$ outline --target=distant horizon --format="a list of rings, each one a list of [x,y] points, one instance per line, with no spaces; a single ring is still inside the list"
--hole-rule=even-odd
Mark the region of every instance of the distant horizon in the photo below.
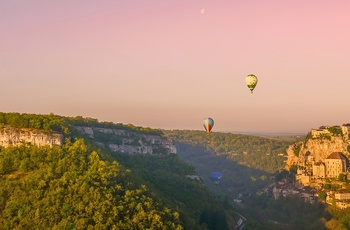
[[[31,114],[43,115],[47,115],[51,114],[64,117],[79,117],[95,119],[99,122],[111,122],[115,124],[121,124],[126,125],[130,124],[135,126],[154,129],[161,130],[170,130],[168,131],[177,130],[202,131],[205,131],[204,126],[196,124],[200,127],[190,128],[186,127],[182,128],[176,127],[158,127],[133,123],[129,122],[124,122],[108,120],[101,120],[100,118],[92,116],[88,116],[79,114],[75,115],[64,115],[51,112],[47,113],[20,112],[16,111],[0,111],[0,112],[7,113]],[[230,133],[244,134],[269,135],[267,136],[274,135],[287,136],[302,135],[306,135],[313,129],[317,129],[322,126],[341,126],[341,125],[350,122],[343,122],[340,124],[335,124],[331,125],[327,124],[320,124],[319,126],[306,129],[306,131],[300,131],[268,130],[224,130],[226,129],[220,130],[215,130],[215,124],[211,132]]]

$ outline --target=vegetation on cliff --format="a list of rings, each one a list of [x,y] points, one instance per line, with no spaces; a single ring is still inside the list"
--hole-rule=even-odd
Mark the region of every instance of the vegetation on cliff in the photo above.
[[[73,143],[68,142],[62,147],[56,146],[52,148],[26,145],[4,148],[0,152],[0,225],[5,229],[12,229],[16,228],[31,229],[39,227],[43,229],[49,228],[66,229],[90,229],[94,228],[103,229],[183,229],[179,217],[179,213],[171,210],[151,197],[150,192],[146,186],[135,186],[128,178],[128,173],[116,162],[109,163],[100,159],[97,152],[91,152],[80,138]]]
[[[49,132],[50,131],[55,131],[67,134],[68,135],[74,132],[74,126],[84,125],[85,126],[107,128],[115,128],[125,130],[129,130],[143,133],[148,134],[152,134],[161,135],[162,133],[160,130],[142,127],[131,125],[133,124],[122,125],[124,124],[117,124],[110,122],[100,122],[96,119],[92,118],[86,118],[81,116],[71,117],[67,117],[56,115],[51,113],[47,115],[36,114],[16,113],[6,113],[0,112],[0,127],[3,126],[8,125],[14,128],[25,128],[41,130]]]
[[[162,131],[126,125],[107,123],[98,123],[95,119],[78,117],[74,118],[63,117],[51,114],[47,115],[22,114],[14,113],[1,113],[1,125],[29,129],[39,129],[46,132],[56,131],[65,133],[66,140],[64,146],[42,147],[25,144],[15,147],[0,148],[0,226],[6,229],[19,228],[31,229],[40,226],[40,228],[75,229],[212,229],[226,229],[237,222],[236,215],[228,206],[224,206],[201,182],[187,178],[186,176],[195,174],[194,168],[180,160],[177,155],[161,154],[156,156],[144,155],[130,155],[111,151],[95,144],[93,139],[82,139],[83,135],[75,129],[76,125],[121,129],[148,135],[161,135]],[[31,126],[37,121],[38,126]]]
[[[209,135],[200,131],[167,131],[105,122],[101,123],[95,119],[79,117],[64,117],[52,114],[44,115],[9,113],[0,113],[0,126],[9,126],[18,128],[37,129],[47,132],[57,131],[64,134],[66,140],[64,146],[40,147],[25,144],[15,147],[0,148],[0,229],[24,228],[29,229],[37,227],[63,229],[187,229],[228,229],[236,224],[239,217],[235,214],[234,209],[248,218],[244,229],[323,229],[335,226],[340,229],[349,225],[347,212],[339,212],[335,210],[326,211],[321,204],[308,204],[297,197],[274,200],[270,192],[258,193],[261,188],[276,179],[291,176],[285,171],[276,174],[277,170],[284,167],[284,158],[287,147],[298,139],[269,138],[214,132]],[[93,141],[110,143],[114,142],[123,143],[116,137],[110,137],[107,133],[90,139],[76,129],[77,126],[119,129],[139,133],[143,135],[157,135],[174,139],[179,154],[133,155],[111,151]],[[219,185],[211,182],[208,173],[219,168],[225,174]],[[200,180],[189,179],[189,175],[199,176]],[[232,200],[238,197],[242,202],[237,204]],[[138,145],[138,139],[128,144]]]

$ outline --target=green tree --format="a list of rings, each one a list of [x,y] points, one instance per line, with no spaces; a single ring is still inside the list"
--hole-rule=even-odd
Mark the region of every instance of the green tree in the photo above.
[[[332,185],[331,187],[331,184],[327,183],[325,184],[324,185],[324,189],[331,189]]]
[[[318,195],[319,198],[323,200],[326,200],[327,194],[326,192],[320,192]]]
[[[345,174],[339,174],[338,179],[339,181],[346,182],[347,180],[347,175]]]

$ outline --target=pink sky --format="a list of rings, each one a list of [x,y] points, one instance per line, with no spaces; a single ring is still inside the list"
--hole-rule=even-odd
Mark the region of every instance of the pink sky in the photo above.
[[[213,131],[288,132],[307,132],[322,125],[339,125],[350,122],[350,107],[348,103],[350,79],[350,1],[344,0],[331,1],[327,0],[266,1],[250,0],[171,0],[163,1],[159,0],[139,1],[134,0],[106,1],[67,0],[55,1],[33,0],[2,0],[0,4],[0,83],[2,87],[0,94],[0,112],[38,113],[45,114],[51,113],[67,116],[85,116],[118,123],[131,123],[138,126],[167,129],[188,129],[203,130],[202,120],[210,115],[215,121]],[[258,76],[259,83],[252,95],[244,82],[245,76],[252,73]]]

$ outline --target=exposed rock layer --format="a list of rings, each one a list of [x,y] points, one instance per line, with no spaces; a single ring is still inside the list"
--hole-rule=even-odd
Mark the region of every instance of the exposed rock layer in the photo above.
[[[348,146],[350,145],[349,139],[341,136],[331,136],[328,138],[313,138],[298,142],[289,146],[287,150],[288,158],[286,164],[286,168],[289,169],[291,165],[296,164],[294,165],[305,166],[306,163],[311,161],[320,162],[324,162],[327,157],[334,152],[341,152],[349,158]]]
[[[107,128],[92,127],[80,126],[75,127],[82,133],[87,135],[102,147],[108,147],[111,151],[132,154],[167,154],[176,153],[176,148],[174,144],[171,140],[164,138],[158,135],[148,134],[144,134],[139,132],[135,132],[127,130]],[[108,139],[108,141],[100,141],[101,137]]]
[[[63,135],[58,133],[54,133],[52,132],[48,133],[43,131],[31,129],[20,129],[9,127],[5,127],[1,129],[0,130],[0,146],[6,147],[14,145],[15,146],[20,145],[24,143],[28,143],[39,146],[43,146],[47,145],[51,146],[56,145],[62,145],[63,143]]]

